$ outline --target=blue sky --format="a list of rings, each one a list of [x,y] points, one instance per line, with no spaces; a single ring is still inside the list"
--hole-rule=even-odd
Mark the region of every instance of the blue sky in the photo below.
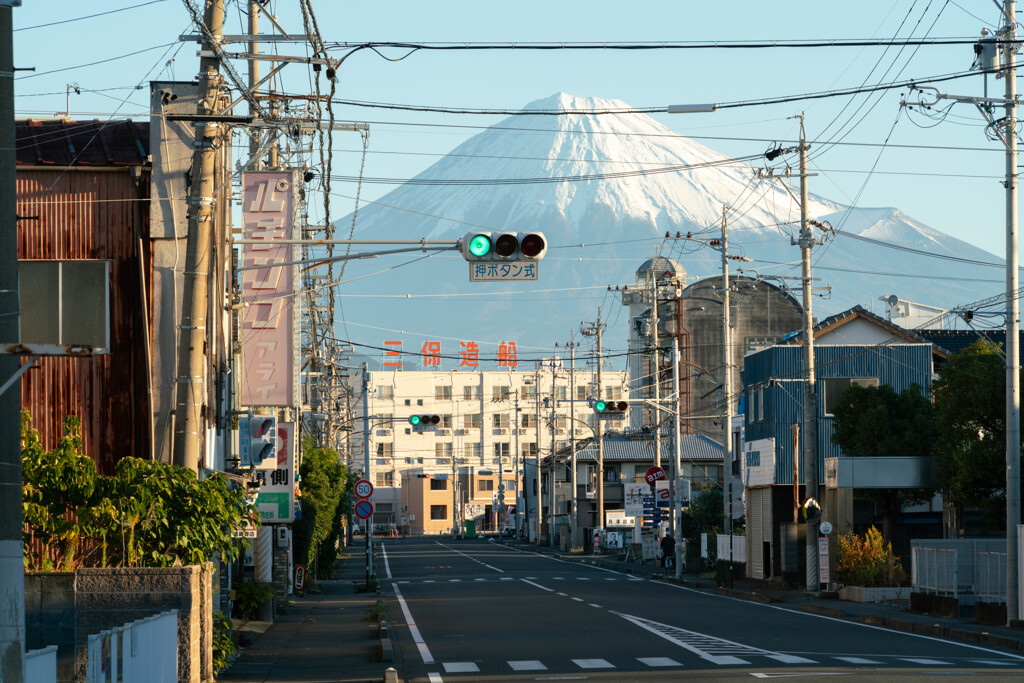
[[[403,51],[358,52],[341,66],[337,97],[370,102],[513,109],[557,92],[617,99],[642,108],[677,103],[748,101],[965,71],[974,59],[971,45],[932,47],[726,50],[417,52],[397,62]],[[320,0],[314,2],[319,27],[326,41],[410,41],[597,42],[836,39],[914,37],[973,38],[998,22],[998,10],[991,0],[875,1],[850,3],[564,2],[521,0],[514,3],[438,2],[348,3]],[[896,206],[926,224],[1000,255],[1004,248],[1003,154],[999,143],[986,140],[983,119],[971,105],[957,104],[942,122],[900,108],[900,90],[869,98],[840,98],[734,109],[710,114],[656,117],[665,125],[725,154],[738,156],[764,151],[771,140],[790,141],[797,135],[792,115],[806,110],[808,138],[831,138],[842,123],[849,123],[835,139],[847,144],[813,149],[811,191],[840,202],[869,206]],[[47,117],[65,111],[68,83],[76,83],[82,92],[69,97],[72,118],[144,117],[148,91],[131,89],[152,79],[191,80],[199,69],[195,43],[178,43],[178,35],[193,32],[182,0],[83,3],[69,0],[27,0],[14,13],[16,67],[35,67],[35,72],[20,72],[15,84],[18,116]],[[410,178],[478,130],[504,117],[404,112],[337,106],[338,119],[371,122],[367,175]],[[335,173],[357,174],[359,139],[342,134],[335,138]],[[295,1],[271,3],[286,29],[301,33],[303,23]],[[310,92],[309,71],[297,64],[284,69],[284,90]],[[981,96],[984,81],[979,75],[938,85],[944,92]],[[226,33],[242,33],[245,25],[238,2],[227,0]],[[389,190],[389,185],[364,186],[363,197],[372,201]],[[279,44],[280,54],[306,55],[300,44]],[[122,8],[126,10],[50,26],[41,25]],[[1002,94],[1003,82],[989,79],[989,94]],[[331,212],[340,217],[352,208],[340,205]],[[83,65],[138,52],[132,56],[89,66]]]

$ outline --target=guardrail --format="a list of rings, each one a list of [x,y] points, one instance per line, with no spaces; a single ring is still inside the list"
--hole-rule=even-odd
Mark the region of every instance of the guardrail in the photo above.
[[[172,610],[88,636],[88,659],[86,683],[103,683],[107,681],[116,681],[126,683],[173,683],[177,681],[178,647],[178,610]]]
[[[998,552],[979,552],[976,559],[977,568],[976,573],[977,597],[979,601],[989,603],[1006,603],[1006,578],[1007,554]]]

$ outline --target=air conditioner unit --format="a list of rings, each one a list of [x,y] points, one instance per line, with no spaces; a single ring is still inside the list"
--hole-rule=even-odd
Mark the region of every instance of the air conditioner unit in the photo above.
[[[528,428],[520,428],[519,430],[519,434],[524,435],[528,434],[529,430]]]
[[[508,431],[510,431],[506,428],[500,428],[498,431],[499,434],[504,435],[508,434]]]
[[[566,432],[567,431],[563,428],[558,428],[556,431],[557,434],[565,434]]]
[[[382,429],[384,430],[380,430],[380,434],[386,436],[388,436],[392,434],[392,430],[390,429]]]
[[[581,428],[576,428],[575,430],[575,434],[579,434],[577,435],[583,434],[587,431]]]
[[[440,436],[446,436],[450,435],[451,431],[452,430],[446,429],[438,429],[437,431],[436,429],[436,434]]]

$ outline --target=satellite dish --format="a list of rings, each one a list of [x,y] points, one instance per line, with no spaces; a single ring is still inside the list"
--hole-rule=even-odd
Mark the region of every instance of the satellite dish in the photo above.
[[[897,307],[899,300],[898,296],[894,294],[889,296],[887,300],[888,305],[893,308]]]

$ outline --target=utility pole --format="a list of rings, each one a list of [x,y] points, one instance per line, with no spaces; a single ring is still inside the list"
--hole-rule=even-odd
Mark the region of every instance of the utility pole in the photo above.
[[[1020,618],[1018,575],[1018,551],[1017,528],[1021,521],[1020,472],[1020,381],[1019,336],[1020,332],[1018,291],[1018,251],[1017,148],[1016,33],[1015,0],[1006,0],[1004,4],[1003,53],[1008,68],[1004,75],[1005,87],[1005,106],[1006,178],[1005,182],[1006,202],[1006,406],[1006,541],[1007,573],[1006,577],[1007,625]]]
[[[223,138],[219,122],[198,120],[195,124],[194,152],[191,169],[192,179],[188,200],[188,237],[184,270],[183,300],[177,359],[173,460],[175,465],[198,471],[204,435],[203,407],[205,396],[208,297],[209,269],[216,266],[212,259],[211,240],[215,183],[214,175],[217,150]],[[201,95],[197,107],[199,118],[218,112],[222,81],[219,58],[215,54],[201,59],[199,80]],[[212,52],[217,48],[222,30],[224,0],[211,0],[206,4],[203,21],[206,29],[203,50]]]
[[[570,350],[570,384],[569,388],[570,398],[570,465],[571,471],[570,476],[571,482],[570,527],[570,550],[574,550],[578,547],[577,538],[577,467],[575,435],[575,409],[574,405],[575,395],[575,349],[577,344],[572,337],[567,345]]]
[[[731,495],[730,487],[724,484],[731,478],[731,469],[727,473],[727,468],[731,468],[732,454],[732,437],[731,430],[732,408],[732,379],[731,375],[732,357],[731,318],[731,287],[729,277],[728,233],[727,216],[728,205],[722,207],[722,250],[723,326],[723,466],[723,532],[731,538],[733,530],[733,522],[730,503]]]
[[[20,382],[16,381],[0,395],[0,426],[5,437],[0,445],[0,668],[0,679],[14,683],[22,683],[25,637],[24,551],[22,537],[22,496],[21,453],[20,430]],[[0,2],[0,211],[0,263],[0,342],[11,343],[19,341],[19,312],[17,254],[16,179],[16,154],[15,150],[13,32],[11,3]],[[21,359],[17,355],[0,354],[0,386],[15,377],[21,367]]]
[[[519,405],[519,389],[516,389],[514,403],[515,410],[514,419],[515,428],[514,437],[513,468],[513,481],[515,482],[516,492],[515,519],[515,539],[517,541],[521,532],[520,521],[521,513],[519,501],[520,494],[523,494],[522,488],[522,481],[519,476],[519,467],[520,453],[519,434],[521,427],[519,415],[520,410]]]
[[[251,126],[248,130],[249,136],[249,146],[250,168],[257,171],[263,166],[257,156],[260,146],[261,128]],[[258,16],[262,6],[257,0],[249,0],[248,25],[248,34],[254,38],[258,33]],[[255,99],[258,95],[257,85],[259,81],[259,59],[249,59],[248,64],[248,89]],[[254,39],[249,41],[248,48],[250,54],[255,55],[259,53],[259,43]],[[257,116],[258,112],[252,111],[253,107],[250,104],[250,115]]]
[[[597,503],[596,528],[603,528],[604,522],[603,514],[604,510],[604,493],[603,489],[604,471],[603,426],[600,419],[595,419],[595,426],[594,430],[597,443]],[[601,321],[601,310],[598,306],[597,318],[595,322],[582,322],[581,325],[586,326],[581,329],[582,334],[586,336],[596,336],[597,350],[596,391],[596,399],[600,400],[602,396],[602,375],[603,355],[602,338],[604,325]]]
[[[676,542],[675,547],[675,577],[680,579],[682,572],[682,545],[680,541],[680,525],[682,483],[683,479],[681,475],[681,448],[680,444],[682,407],[680,399],[679,386],[679,362],[680,352],[678,336],[674,335],[672,356],[673,370],[673,394],[674,414],[672,435],[673,439],[673,457],[672,512],[671,522],[673,538]]]
[[[552,363],[551,410],[550,420],[551,446],[551,453],[549,463],[549,546],[554,548],[555,542],[554,538],[555,524],[555,464],[556,442],[556,403],[557,399],[556,386],[556,365],[554,357]]]
[[[819,478],[818,471],[816,389],[812,307],[811,250],[815,243],[808,219],[807,150],[804,123],[804,114],[800,114],[799,172],[800,176],[801,228],[799,241],[802,269],[802,292],[805,317],[805,363],[806,377],[804,391],[804,464],[806,497],[817,501],[819,496],[818,486]],[[806,587],[809,592],[816,593],[820,591],[818,544],[819,524],[815,521],[806,524],[806,546],[807,568]]]
[[[370,464],[370,416],[369,411],[370,379],[368,365],[365,361],[362,365],[363,393],[363,456],[364,478],[372,483]],[[372,518],[365,520],[365,541],[366,549],[365,563],[366,585],[368,589],[372,570]]]
[[[536,491],[537,505],[536,522],[537,526],[535,543],[539,545],[542,514],[541,462],[541,440],[542,432],[540,424],[540,413],[541,403],[540,396],[541,388],[540,383],[541,377],[539,363],[535,371],[535,384],[536,388],[535,397],[535,425],[536,441],[535,448],[536,480],[535,485]]]
[[[655,264],[653,272],[654,277],[652,282],[653,302],[652,332],[653,340],[652,368],[653,378],[653,416],[654,438],[654,465],[660,467],[661,463],[660,450],[661,443],[660,408],[660,356],[661,352],[659,334],[659,276]],[[656,259],[652,262],[657,263]]]

